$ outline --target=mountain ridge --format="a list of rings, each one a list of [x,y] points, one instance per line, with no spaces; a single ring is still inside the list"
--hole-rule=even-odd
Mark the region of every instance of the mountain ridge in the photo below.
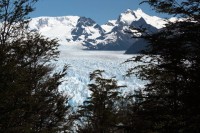
[[[49,17],[41,17],[33,18],[30,22],[30,29],[35,30],[48,37],[53,38],[57,38],[60,40],[59,43],[65,45],[74,43],[79,45],[84,46],[84,49],[95,50],[126,50],[133,45],[137,40],[132,38],[131,35],[125,31],[130,31],[130,26],[138,27],[143,26],[148,29],[152,29],[155,33],[160,28],[164,27],[165,20],[156,16],[151,16],[145,13],[141,9],[135,10],[126,9],[126,11],[120,14],[116,20],[108,20],[107,24],[101,25],[97,24],[95,21],[90,18],[77,16],[71,16]]]

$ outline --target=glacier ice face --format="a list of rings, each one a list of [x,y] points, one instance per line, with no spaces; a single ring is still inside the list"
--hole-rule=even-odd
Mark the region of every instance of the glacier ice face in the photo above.
[[[56,70],[54,71],[60,71],[62,67],[66,64],[69,64],[70,66],[68,70],[68,74],[64,77],[64,81],[61,85],[59,89],[71,97],[70,103],[73,107],[77,107],[77,106],[82,104],[83,102],[91,93],[88,89],[87,86],[90,82],[89,78],[89,74],[95,70],[99,69],[101,70],[105,70],[105,72],[104,76],[107,78],[116,77],[117,80],[120,85],[127,85],[127,87],[121,89],[122,94],[125,95],[128,93],[133,93],[133,90],[141,87],[144,85],[144,81],[139,80],[137,77],[134,77],[126,78],[122,75],[125,75],[128,68],[132,67],[138,64],[128,63],[122,63],[133,56],[131,55],[123,55],[124,51],[92,51],[84,50],[83,51],[81,47],[74,47],[73,45],[69,46],[65,45],[62,45],[58,48],[62,51],[59,58],[57,63],[56,61]]]

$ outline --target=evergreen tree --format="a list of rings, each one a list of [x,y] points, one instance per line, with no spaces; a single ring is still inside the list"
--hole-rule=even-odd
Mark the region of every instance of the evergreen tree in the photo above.
[[[117,128],[118,121],[117,120],[118,116],[116,115],[118,110],[117,106],[119,97],[119,93],[118,89],[121,87],[125,87],[117,85],[117,81],[113,78],[109,79],[103,78],[102,73],[105,71],[97,70],[90,74],[90,79],[95,82],[88,85],[90,91],[92,92],[91,97],[88,98],[88,100],[84,101],[84,105],[80,106],[79,115],[80,120],[84,123],[79,127],[79,131],[77,132],[80,132],[85,133],[83,132],[92,133],[106,133],[113,132],[118,129]]]
[[[147,83],[144,89],[143,98],[145,100],[140,102],[142,109],[138,112],[136,112],[138,116],[150,123],[147,129],[147,131],[167,133],[184,133],[191,132],[196,133],[200,132],[200,97],[199,99],[200,91],[200,85],[199,81],[200,77],[200,38],[200,0],[186,0],[182,1],[170,0],[148,0],[144,2],[150,4],[157,12],[173,14],[183,18],[174,22],[169,22],[166,26],[157,33],[151,35],[143,33],[143,37],[148,41],[149,45],[147,50],[142,52],[144,53],[128,61],[142,62],[143,64],[131,69],[127,74],[135,74],[143,80],[147,80]]]
[[[62,82],[62,78],[66,75],[67,65],[60,73],[53,72],[54,67],[51,65],[51,61],[57,59],[59,52],[57,49],[58,43],[56,39],[52,39],[46,38],[35,32],[29,31],[28,26],[28,20],[27,15],[33,11],[33,5],[38,0],[1,0],[0,3],[0,132],[3,133],[41,133],[49,133],[67,130],[70,122],[66,120],[69,113],[68,98],[58,91],[58,87]]]
[[[144,115],[143,110],[143,104],[142,104],[144,97],[144,93],[143,95],[142,90],[136,90],[135,89],[134,94],[129,94],[121,98],[120,101],[119,107],[120,107],[119,111],[117,111],[118,120],[120,124],[118,125],[118,129],[120,129],[120,133],[147,133],[152,131],[150,130],[149,130],[151,123]]]

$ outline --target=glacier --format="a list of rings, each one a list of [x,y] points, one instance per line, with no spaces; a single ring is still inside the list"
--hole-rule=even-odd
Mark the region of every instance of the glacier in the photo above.
[[[61,51],[60,56],[57,62],[55,62],[56,66],[55,72],[56,71],[60,71],[65,64],[69,65],[68,73],[63,79],[64,82],[59,86],[59,90],[70,97],[70,99],[69,104],[73,106],[73,107],[77,107],[82,104],[85,99],[90,96],[91,92],[89,91],[87,86],[90,82],[89,78],[89,74],[95,70],[99,69],[100,70],[105,70],[104,77],[107,78],[115,77],[117,80],[119,85],[125,85],[128,87],[122,88],[121,89],[122,95],[126,95],[134,92],[134,90],[142,87],[145,83],[134,76],[130,77],[125,77],[126,71],[131,67],[138,64],[130,63],[125,63],[123,62],[130,58],[134,55],[126,55],[125,56],[124,51],[100,51],[82,50],[83,46],[77,45],[60,45],[59,50]]]

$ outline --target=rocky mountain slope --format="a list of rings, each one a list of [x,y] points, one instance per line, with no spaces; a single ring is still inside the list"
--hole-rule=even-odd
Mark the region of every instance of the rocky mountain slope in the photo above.
[[[48,37],[54,38],[58,38],[61,44],[66,45],[82,45],[84,49],[103,50],[127,50],[132,46],[133,51],[128,53],[135,53],[134,49],[133,44],[139,40],[133,39],[131,34],[126,31],[130,31],[130,26],[147,28],[151,32],[156,32],[158,29],[163,27],[166,22],[161,18],[154,16],[150,16],[146,14],[140,9],[135,11],[128,9],[128,10],[120,14],[117,20],[109,20],[106,24],[102,25],[97,24],[95,21],[90,18],[75,16],[53,17],[43,17],[33,18],[30,23],[30,29],[38,31],[42,34]],[[137,52],[141,48],[144,46],[137,46]]]

